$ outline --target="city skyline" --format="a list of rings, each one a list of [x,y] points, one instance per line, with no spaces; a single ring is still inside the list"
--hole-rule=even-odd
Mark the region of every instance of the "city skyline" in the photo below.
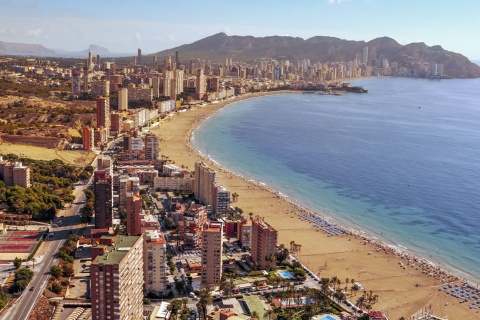
[[[460,53],[472,60],[480,60],[480,48],[474,44],[474,33],[480,25],[475,14],[480,8],[480,3],[473,1],[439,3],[431,0],[416,2],[409,0],[401,2],[373,0],[330,0],[293,2],[279,1],[274,4],[264,2],[244,1],[241,6],[235,4],[227,5],[219,0],[185,1],[180,4],[164,3],[148,0],[137,3],[105,1],[95,2],[88,0],[81,2],[53,0],[46,2],[23,0],[0,0],[2,11],[0,15],[0,41],[39,44],[51,49],[62,49],[70,51],[82,51],[92,44],[108,48],[110,52],[136,55],[139,47],[145,55],[193,42],[220,32],[230,35],[263,37],[276,35],[298,37],[306,39],[316,36],[331,36],[343,39],[368,41],[383,36],[393,38],[401,44],[424,41],[428,46],[441,45],[444,49]]]

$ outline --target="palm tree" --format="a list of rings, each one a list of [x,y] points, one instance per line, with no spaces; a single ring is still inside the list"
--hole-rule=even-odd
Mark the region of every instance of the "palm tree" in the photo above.
[[[250,220],[253,220],[253,212],[249,212]]]
[[[210,290],[207,288],[201,288],[199,292],[199,299],[200,297],[199,304],[201,305],[203,313],[203,318],[206,319],[207,310],[207,306],[212,304],[213,300]]]
[[[263,316],[263,320],[271,320],[275,319],[275,312],[271,309],[270,309],[266,311],[265,312]]]
[[[259,320],[260,318],[260,317],[257,311],[252,311],[251,315],[251,319],[254,319]]]
[[[365,296],[361,296],[357,299],[356,304],[359,308],[362,308],[363,304],[364,306],[365,300]]]
[[[335,291],[338,278],[335,276],[333,277],[332,277],[330,282],[333,286],[333,290]]]

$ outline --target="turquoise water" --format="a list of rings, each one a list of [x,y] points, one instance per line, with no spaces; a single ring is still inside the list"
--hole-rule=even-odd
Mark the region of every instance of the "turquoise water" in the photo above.
[[[341,96],[325,96],[313,94],[285,94],[252,99],[236,103],[211,116],[195,132],[193,143],[201,152],[245,177],[259,181],[278,190],[294,201],[318,213],[332,217],[336,221],[373,235],[389,243],[409,249],[440,265],[475,279],[480,278],[480,200],[478,193],[480,186],[480,115],[479,80],[450,80],[432,81],[420,79],[374,78],[355,82],[369,90],[368,94],[345,94]]]
[[[288,279],[293,279],[294,277],[289,271],[283,270],[279,270],[278,272],[283,278]]]
[[[334,320],[336,319],[328,315],[323,317],[319,320]]]

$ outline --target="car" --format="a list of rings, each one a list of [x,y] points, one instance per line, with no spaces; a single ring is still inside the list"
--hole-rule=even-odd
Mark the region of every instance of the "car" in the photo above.
[[[34,291],[34,287],[33,286],[28,290],[30,291]]]
[[[53,237],[55,234],[52,232],[50,232],[49,235],[49,237]]]

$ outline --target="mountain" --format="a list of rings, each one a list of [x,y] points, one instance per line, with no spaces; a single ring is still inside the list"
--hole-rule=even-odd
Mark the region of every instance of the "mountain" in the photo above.
[[[42,45],[38,44],[34,44],[14,43],[4,42],[0,41],[0,54],[19,55],[42,55],[42,56],[55,54],[55,51],[47,48]]]
[[[344,62],[354,60],[357,53],[362,53],[363,47],[368,47],[370,64],[374,59],[378,63],[387,58],[390,63],[397,62],[402,66],[409,68],[417,67],[426,62],[434,62],[444,65],[444,74],[457,78],[470,77],[480,77],[480,67],[461,54],[448,51],[437,45],[430,47],[423,43],[411,43],[403,46],[393,39],[386,37],[377,38],[368,42],[347,40],[324,36],[316,36],[305,40],[299,37],[279,36],[260,37],[246,36],[229,36],[224,33],[219,33],[194,42],[156,53],[157,56],[175,56],[175,51],[179,51],[181,60],[186,61],[199,58],[216,62],[224,62],[226,57],[234,60],[249,62],[265,58],[271,59],[296,61],[298,59],[308,59],[312,62]]]

